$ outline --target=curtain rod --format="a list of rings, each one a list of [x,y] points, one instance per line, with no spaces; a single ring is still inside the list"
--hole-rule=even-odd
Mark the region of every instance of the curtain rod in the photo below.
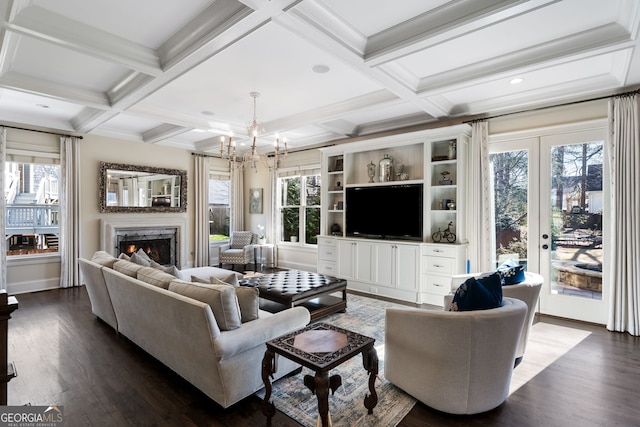
[[[621,93],[617,94],[607,95],[598,97],[575,101],[568,102],[546,106],[533,108],[512,112],[495,115],[486,117],[466,120],[461,123],[470,123],[498,118],[513,115],[531,112],[541,111],[549,109],[573,105],[601,100],[616,97],[621,97],[633,95],[640,93],[640,88],[635,90]]]
[[[39,130],[19,127],[7,125],[0,125],[0,127],[10,128],[12,129],[28,131],[48,134],[66,137],[74,137],[79,139],[83,139],[83,136],[79,136],[67,134],[58,133],[54,132]]]

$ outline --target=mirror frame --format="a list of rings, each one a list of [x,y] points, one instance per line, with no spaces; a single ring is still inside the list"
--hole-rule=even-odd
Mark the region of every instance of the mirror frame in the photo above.
[[[162,212],[181,213],[187,211],[187,171],[185,170],[164,168],[126,164],[105,162],[100,162],[99,175],[99,209],[101,213],[155,213]],[[139,206],[107,206],[106,202],[107,196],[107,169],[113,169],[126,171],[145,172],[156,174],[176,175],[180,177],[180,206],[174,207],[152,206],[153,207]]]

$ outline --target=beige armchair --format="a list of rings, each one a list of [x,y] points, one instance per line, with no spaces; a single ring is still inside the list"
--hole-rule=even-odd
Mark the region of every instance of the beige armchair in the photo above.
[[[503,306],[494,309],[458,312],[404,308],[389,308],[386,312],[384,371],[386,379],[431,408],[451,414],[474,414],[494,409],[505,401],[508,395],[516,349],[527,310],[526,303],[515,299],[503,298]]]
[[[520,337],[516,354],[515,367],[521,362],[525,352],[531,327],[533,322],[540,292],[543,282],[543,277],[537,273],[525,272],[525,281],[514,285],[506,285],[502,287],[503,296],[518,299],[526,303],[527,307],[527,313]],[[451,293],[455,293],[456,289],[470,277],[478,277],[484,273],[475,273],[473,274],[456,275],[452,277],[451,288]],[[453,296],[449,295],[445,297],[445,310],[448,310]]]
[[[253,246],[257,241],[257,235],[249,231],[235,231],[231,233],[229,245],[221,245],[218,249],[219,268],[224,264],[231,264],[233,269],[236,264],[242,264],[246,270],[247,264],[254,263]]]

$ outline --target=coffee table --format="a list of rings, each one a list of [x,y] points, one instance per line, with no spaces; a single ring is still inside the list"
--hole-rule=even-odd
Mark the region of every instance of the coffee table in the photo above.
[[[333,313],[347,310],[347,298],[346,293],[347,281],[339,278],[300,270],[285,270],[258,276],[248,277],[239,281],[240,286],[256,287],[259,291],[259,295],[261,299],[261,309],[274,312],[300,305],[305,307],[310,311],[311,321]],[[335,293],[341,293],[341,297],[331,295]]]
[[[314,323],[300,330],[282,336],[266,343],[267,348],[262,363],[262,377],[265,387],[265,396],[263,400],[262,411],[267,418],[267,425],[271,426],[271,419],[276,411],[275,405],[270,401],[272,389],[270,379],[276,371],[275,356],[277,354],[296,362],[314,371],[316,376],[304,375],[304,385],[317,395],[319,416],[323,427],[328,427],[330,422],[328,401],[329,389],[334,393],[342,384],[340,375],[329,376],[329,371],[358,354],[362,354],[364,368],[369,374],[368,384],[370,393],[364,397],[364,405],[369,414],[373,414],[373,408],[377,405],[378,399],[375,389],[375,380],[378,373],[378,357],[374,345],[375,339],[348,330],[324,323]]]

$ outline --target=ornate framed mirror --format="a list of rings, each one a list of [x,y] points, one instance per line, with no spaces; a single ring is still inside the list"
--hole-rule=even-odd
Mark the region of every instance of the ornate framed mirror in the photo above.
[[[186,212],[187,204],[187,174],[185,170],[163,168],[116,163],[100,162],[100,202],[100,212],[107,213]]]

